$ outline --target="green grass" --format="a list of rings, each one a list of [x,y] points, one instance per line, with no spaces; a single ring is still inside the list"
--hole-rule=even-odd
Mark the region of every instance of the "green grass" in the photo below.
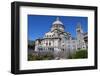
[[[49,54],[41,55],[37,55],[29,54],[28,57],[28,61],[41,60],[50,60],[54,59],[54,56],[52,54],[48,53]],[[68,56],[70,57],[66,58],[67,59],[81,59],[88,58],[88,51],[83,49],[79,50],[78,50],[74,53]]]
[[[77,51],[76,52],[68,57],[70,59],[77,59],[88,58],[88,51],[83,49],[82,51],[82,49]]]
[[[36,56],[36,55],[29,54],[28,57],[28,61],[39,60],[50,60],[54,58],[53,55],[49,54],[44,55],[40,55]]]

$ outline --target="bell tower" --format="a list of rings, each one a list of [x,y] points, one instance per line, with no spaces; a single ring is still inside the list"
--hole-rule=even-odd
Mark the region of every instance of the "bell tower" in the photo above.
[[[78,23],[76,28],[76,32],[77,36],[76,34],[77,38],[77,48],[80,49],[82,48],[83,43],[84,39],[83,35],[83,31],[80,23]]]

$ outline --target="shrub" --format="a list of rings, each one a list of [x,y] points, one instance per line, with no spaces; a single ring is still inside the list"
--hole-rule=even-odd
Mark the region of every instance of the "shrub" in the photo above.
[[[75,59],[86,58],[88,57],[88,53],[87,50],[82,49],[84,50],[79,50],[75,52],[72,56],[72,59]]]
[[[78,50],[74,53],[69,55],[68,58],[69,59],[76,59],[87,58],[88,56],[88,51],[84,49],[80,49],[82,50]]]
[[[39,60],[50,60],[54,58],[53,55],[49,54],[43,55],[36,55],[28,54],[28,61]]]

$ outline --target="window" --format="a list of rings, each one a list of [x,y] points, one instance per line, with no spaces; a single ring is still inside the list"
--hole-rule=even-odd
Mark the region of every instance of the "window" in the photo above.
[[[49,43],[46,43],[46,47],[48,44]]]
[[[51,46],[51,43],[49,41],[49,46]]]
[[[53,34],[53,38],[55,35],[56,34]]]
[[[49,49],[52,50],[52,48]]]
[[[54,48],[51,49],[54,51]]]

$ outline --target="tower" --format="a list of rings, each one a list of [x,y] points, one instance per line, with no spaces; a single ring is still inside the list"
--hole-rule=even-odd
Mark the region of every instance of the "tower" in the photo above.
[[[77,40],[77,49],[81,49],[85,47],[82,46],[84,45],[84,41],[83,30],[80,23],[78,23],[76,28]]]

